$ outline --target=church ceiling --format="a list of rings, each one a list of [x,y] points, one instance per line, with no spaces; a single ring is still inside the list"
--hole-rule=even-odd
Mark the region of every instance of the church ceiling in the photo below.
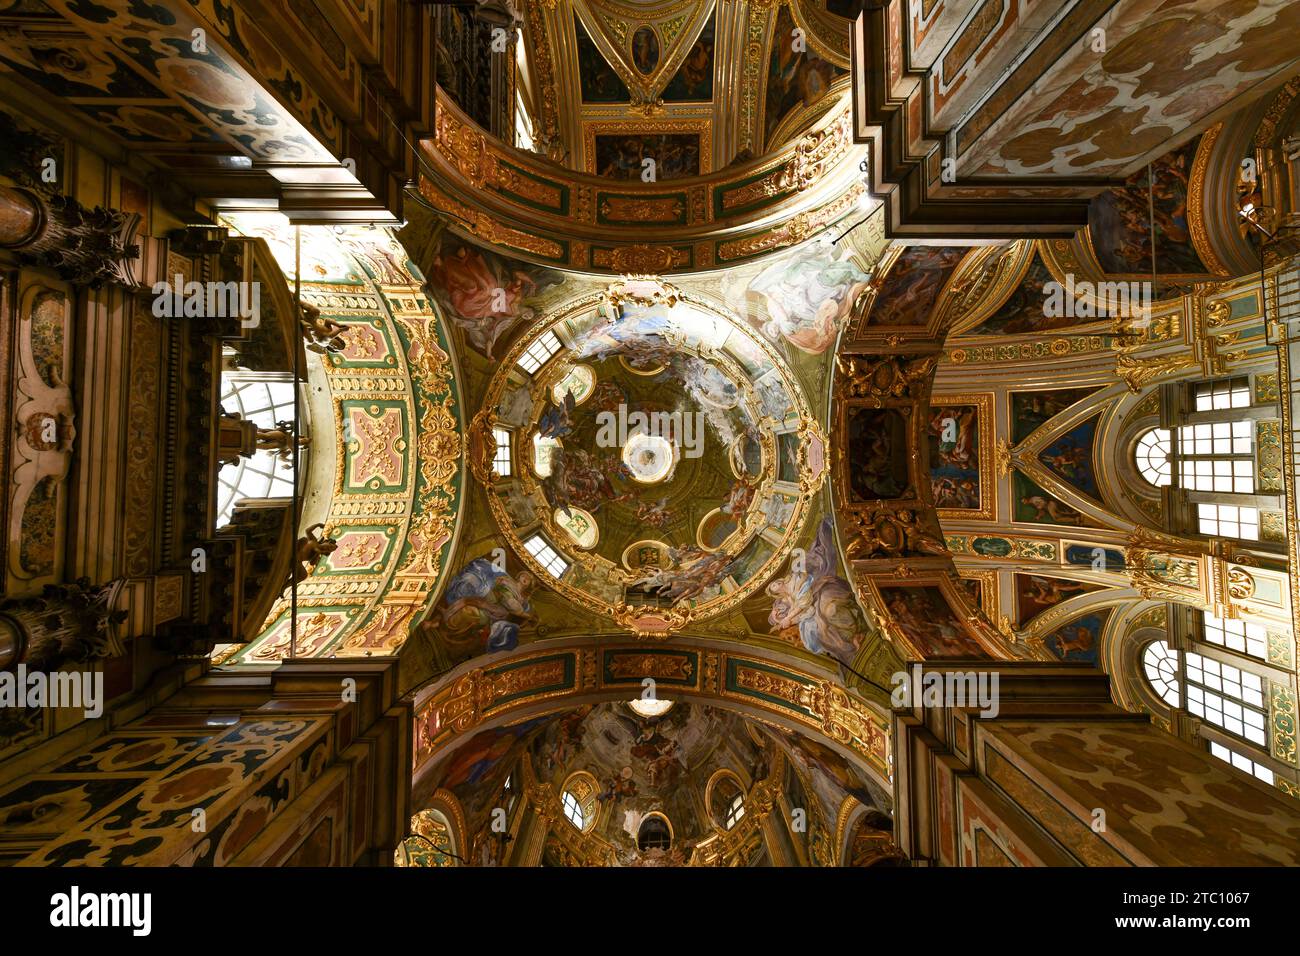
[[[420,147],[427,164],[418,182],[421,198],[460,231],[504,253],[542,265],[613,274],[664,274],[697,271],[737,264],[797,245],[827,226],[853,218],[865,198],[858,153],[849,136],[848,21],[808,1],[782,4],[674,3],[628,6],[567,1],[526,5],[521,85],[532,104],[534,152],[513,149],[483,131],[467,109],[440,90],[437,129]]]
[[[611,0],[562,0],[553,4],[538,4],[526,13],[526,31],[544,126],[555,126],[558,140],[546,144],[547,153],[575,169],[605,177],[642,180],[645,158],[655,159],[657,179],[670,179],[710,173],[741,157],[758,157],[808,130],[847,90],[849,21],[805,0],[786,4],[741,4],[726,1],[622,3]]]
[[[401,235],[424,274],[453,336],[469,418],[469,481],[463,523],[445,595],[424,615],[409,652],[417,672],[437,673],[462,660],[566,634],[656,635],[707,631],[825,657],[874,674],[888,659],[848,590],[829,518],[826,484],[826,371],[830,347],[867,285],[886,243],[874,229],[863,227],[838,247],[816,242],[762,264],[642,287],[517,262],[415,218]],[[620,442],[604,447],[637,414],[658,414],[696,444],[696,452],[660,460],[649,446],[642,464]],[[535,376],[519,363],[550,334],[559,347]],[[538,534],[565,567],[557,579],[528,547]],[[491,463],[507,447],[509,475],[498,474]],[[820,603],[798,596],[811,583]],[[663,477],[637,472],[661,464]],[[493,306],[492,290],[505,290]]]
[[[554,817],[555,842],[545,847],[542,865],[605,864],[638,866],[699,864],[711,859],[723,843],[742,865],[771,865],[759,824],[775,797],[800,810],[817,852],[830,852],[844,842],[844,822],[857,807],[888,811],[890,797],[843,756],[822,744],[770,722],[697,703],[675,701],[659,714],[640,713],[635,699],[585,705],[476,734],[428,775],[438,806],[451,807],[463,833],[490,834],[490,815],[522,795]],[[666,845],[647,846],[646,823],[657,817],[667,830]],[[496,850],[488,836],[477,848],[488,855]],[[738,814],[733,805],[739,796],[743,808]]]

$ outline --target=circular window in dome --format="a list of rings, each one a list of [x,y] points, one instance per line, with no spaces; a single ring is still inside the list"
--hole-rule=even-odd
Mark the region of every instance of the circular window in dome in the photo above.
[[[564,405],[567,394],[572,394],[575,404],[580,405],[592,397],[596,383],[595,373],[590,366],[583,364],[574,366],[553,385],[551,391],[552,400],[557,406]]]

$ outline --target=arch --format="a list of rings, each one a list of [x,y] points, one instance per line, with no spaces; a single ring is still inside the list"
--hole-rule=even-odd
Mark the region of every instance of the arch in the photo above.
[[[464,814],[459,802],[451,792],[441,788],[434,793],[426,807],[415,812],[410,819],[408,826],[410,833],[399,845],[394,854],[395,866],[449,867],[462,865],[466,854],[465,836],[467,831]]]
[[[597,795],[600,791],[600,785],[592,774],[584,770],[571,773],[565,778],[560,790],[561,809],[567,821],[584,833],[591,833],[599,819],[601,810]]]
[[[508,655],[470,661],[414,692],[414,802],[418,804],[437,776],[432,771],[478,732],[591,703],[626,701],[646,677],[654,677],[662,697],[700,702],[770,723],[812,739],[839,753],[885,792],[890,792],[888,738],[890,718],[884,705],[862,699],[792,655],[758,648],[739,648],[729,641],[700,638],[679,639],[669,647],[650,647],[640,642],[610,644],[607,638],[577,637],[526,647]]]
[[[1172,709],[1147,679],[1143,660],[1147,649],[1154,642],[1166,642],[1168,638],[1168,604],[1158,600],[1139,600],[1122,609],[1114,616],[1111,640],[1106,649],[1105,671],[1111,676],[1112,694],[1119,705],[1131,711],[1151,714],[1156,722],[1168,727]]]
[[[638,828],[636,840],[638,848],[642,851],[656,849],[666,851],[672,848],[675,840],[675,832],[671,821],[666,814],[658,810],[652,810],[643,817]]]
[[[1120,383],[1115,383],[1093,393],[1041,426],[1021,444],[1017,467],[1028,477],[1068,506],[1107,527],[1130,531],[1135,523],[1123,514],[1121,490],[1112,484],[1117,472],[1106,451],[1120,426],[1123,414],[1128,410],[1124,401],[1127,389]],[[1094,499],[1047,467],[1038,456],[1055,442],[1094,417],[1098,419],[1094,434],[1091,456],[1100,498]]]
[[[704,803],[709,818],[717,829],[724,831],[732,829],[744,815],[747,795],[745,786],[737,774],[729,768],[721,768],[713,773],[705,785]],[[740,802],[740,813],[735,812],[735,802],[738,798]]]
[[[353,433],[354,441],[340,442],[332,455],[320,446],[308,458],[302,519],[326,524],[323,534],[337,541],[340,548],[297,585],[301,596],[311,596],[310,611],[298,613],[297,657],[393,654],[405,643],[410,627],[446,586],[447,576],[439,573],[451,553],[464,499],[463,428],[457,369],[442,316],[423,291],[424,278],[410,262],[405,248],[386,231],[302,226],[301,265],[303,302],[344,327],[342,352],[309,353],[305,366],[313,427],[320,435]],[[285,218],[235,214],[221,220],[236,233],[256,238],[291,283],[295,267],[294,229]],[[231,664],[275,664],[288,653],[290,592],[287,588],[271,611],[258,636],[229,658]],[[317,599],[322,593],[332,596],[328,605]],[[385,456],[368,454],[371,445]],[[371,464],[384,456],[384,468]]]

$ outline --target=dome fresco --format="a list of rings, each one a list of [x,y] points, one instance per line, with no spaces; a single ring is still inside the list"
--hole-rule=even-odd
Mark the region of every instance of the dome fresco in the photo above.
[[[578,305],[560,309],[570,316],[517,341],[489,386],[484,405],[492,412],[482,425],[506,434],[523,453],[508,474],[494,475],[489,502],[505,536],[521,558],[529,553],[523,541],[538,533],[566,562],[558,577],[525,557],[531,571],[556,589],[638,631],[669,631],[733,605],[764,583],[792,545],[825,474],[826,444],[794,376],[770,346],[719,308],[679,300],[672,305],[627,303],[607,308]],[[549,335],[560,345],[544,366],[529,376],[518,359]],[[557,402],[558,384],[571,379],[575,368],[591,369],[595,383],[583,390],[581,402],[569,391]]]

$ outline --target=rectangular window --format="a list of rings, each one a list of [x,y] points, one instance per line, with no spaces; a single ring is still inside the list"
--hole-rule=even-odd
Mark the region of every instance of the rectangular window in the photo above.
[[[1203,636],[1207,642],[1263,660],[1267,660],[1267,641],[1265,628],[1253,623],[1205,615],[1203,625]]]
[[[1250,406],[1250,396],[1249,381],[1246,376],[1237,378],[1198,383],[1195,388],[1195,410],[1201,412],[1246,407]]]
[[[1234,493],[1254,493],[1254,477],[1252,452],[1253,438],[1253,423],[1248,421],[1189,424],[1178,429],[1179,473],[1180,487],[1188,490]]]
[[[1209,491],[1250,494],[1254,491],[1253,461],[1249,459],[1198,458],[1180,461],[1180,486],[1186,490],[1199,491]]]
[[[1216,742],[1210,742],[1210,750],[1213,755],[1221,759],[1269,784],[1274,784],[1275,780],[1272,770]]]
[[[540,535],[535,535],[523,543],[525,548],[553,577],[558,578],[567,570],[568,564]]]
[[[1245,540],[1258,540],[1259,534],[1258,510],[1254,507],[1199,503],[1197,507],[1200,533],[1212,536],[1235,538]]]
[[[511,473],[511,453],[509,432],[500,428],[494,428],[493,433],[495,445],[495,450],[493,462],[493,469],[496,474],[503,477],[508,477]]]
[[[1179,432],[1180,450],[1184,455],[1201,456],[1224,456],[1251,453],[1253,437],[1252,421],[1247,420],[1226,422],[1200,423],[1180,427]]]
[[[529,346],[517,361],[518,366],[531,375],[536,373],[561,347],[561,342],[555,334],[548,330]]]
[[[1187,705],[1190,712],[1240,737],[1262,746],[1266,745],[1267,739],[1263,699],[1263,681],[1259,676],[1189,651],[1186,655]]]

